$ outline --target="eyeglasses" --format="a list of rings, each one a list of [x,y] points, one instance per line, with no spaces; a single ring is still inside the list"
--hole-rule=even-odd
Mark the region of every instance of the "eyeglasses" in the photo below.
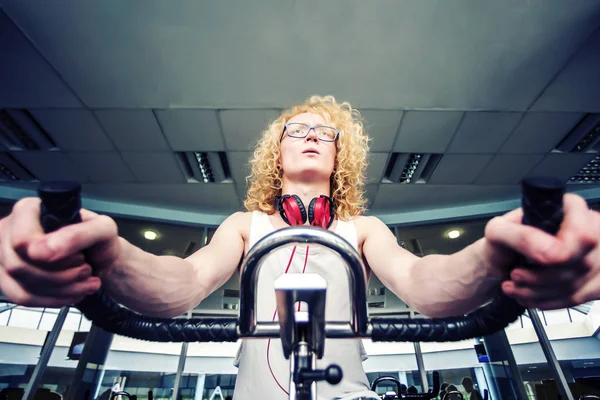
[[[284,133],[281,135],[283,140],[283,135],[287,133],[287,135],[293,138],[303,138],[307,137],[310,131],[314,130],[316,134],[318,139],[325,142],[333,142],[337,140],[339,135],[339,131],[333,127],[325,126],[311,126],[306,124],[298,123],[287,123],[284,128]]]

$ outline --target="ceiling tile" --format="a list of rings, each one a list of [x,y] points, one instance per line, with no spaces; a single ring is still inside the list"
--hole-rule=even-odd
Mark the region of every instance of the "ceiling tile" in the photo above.
[[[136,178],[140,182],[163,183],[183,183],[187,182],[185,177],[173,153],[145,153],[123,152],[122,155],[123,159]]]
[[[570,131],[577,123],[583,115],[582,113],[537,112],[527,112],[512,134],[499,150],[500,153],[523,154],[546,153],[552,150]]]
[[[51,151],[25,151],[23,152],[12,152],[11,154],[40,181],[67,180],[71,181],[84,182],[89,179],[82,170],[70,159],[63,152]]]
[[[203,109],[169,109],[167,110],[156,110],[155,112],[164,133],[173,150],[178,151],[224,151],[225,147],[218,123],[216,111]]]
[[[600,112],[600,98],[598,91],[600,84],[600,50],[600,26],[571,59],[533,105],[530,109],[542,111],[544,110]]]
[[[370,144],[370,151],[375,152],[389,152],[392,148],[396,136],[398,131],[403,114],[403,111],[385,110],[372,110],[362,110],[361,113],[364,118],[364,127],[365,131],[371,139]]]
[[[500,154],[495,156],[493,160],[487,165],[475,182],[476,184],[489,185],[495,184],[500,185],[518,184],[521,180],[543,157],[543,155],[525,155],[521,154],[517,155],[506,155]]]
[[[513,199],[517,199],[520,195],[520,185],[491,185],[487,186],[465,185],[441,185],[419,184],[381,184],[378,191],[372,210],[374,212],[404,212],[419,211],[434,208],[465,206],[477,204],[484,202],[492,202]]]
[[[271,122],[279,116],[281,110],[264,110],[222,110],[219,114],[223,130],[223,134],[228,151],[251,151],[253,147],[268,127]]]
[[[112,182],[133,182],[136,180],[131,172],[118,153],[94,153],[71,153],[67,155],[83,173],[90,178],[91,181],[99,183]]]
[[[248,152],[228,152],[227,155],[233,179],[236,184],[245,185],[246,180],[245,178],[250,175],[250,167],[249,160],[252,154]]]
[[[62,151],[84,151],[86,152],[95,151],[101,152],[114,151],[114,147],[110,140],[103,131],[96,118],[91,111],[83,109],[31,109],[30,111],[40,124],[54,140]]]
[[[463,112],[449,111],[408,111],[405,115],[397,138],[393,147],[395,152],[436,153],[443,153],[451,140],[464,114]]]
[[[232,213],[241,209],[233,184],[227,184],[202,183],[194,184],[161,184],[128,183],[124,184],[87,184],[82,187],[86,195],[95,199],[137,203],[144,205],[177,209],[183,211],[211,212],[220,213]]]
[[[494,153],[499,149],[506,139],[512,132],[522,117],[523,113],[487,112],[467,112],[464,117],[448,149],[448,153]]]
[[[566,153],[552,153],[545,156],[526,176],[550,176],[555,177],[564,182],[581,170],[582,167],[597,156],[597,153],[584,153],[580,154]]]
[[[152,110],[146,109],[142,109],[134,110],[130,109],[124,110],[110,109],[112,110],[96,110],[95,113],[104,129],[106,133],[112,140],[119,151],[165,151],[170,149],[161,131],[160,127]]]
[[[366,183],[377,183],[381,182],[388,158],[390,153],[369,153],[368,165],[366,172]]]
[[[2,29],[0,36],[0,54],[5,55],[0,63],[0,107],[9,108],[69,107],[82,107],[81,102],[61,79],[52,67],[36,49],[32,44],[14,24],[8,16],[0,8],[0,25]]]
[[[429,180],[427,184],[469,184],[474,182],[481,172],[489,163],[494,156],[490,154],[445,154],[441,159]]]
[[[142,8],[117,1],[63,1],[59,13],[53,1],[22,0],[3,2],[3,8],[88,105],[94,108],[121,107],[280,107],[318,93],[333,93],[360,108],[379,108],[526,109],[566,62],[580,43],[597,27],[598,3],[594,1],[570,2],[556,1],[547,6],[515,0],[508,2],[479,4],[475,7],[469,2],[376,2],[334,0],[319,3],[319,13],[311,2],[272,1],[263,3],[243,2],[232,9],[223,3],[189,1],[174,6],[169,2],[154,1]],[[338,15],[345,23],[331,30],[331,15]],[[298,62],[298,53],[310,54],[310,62]]]

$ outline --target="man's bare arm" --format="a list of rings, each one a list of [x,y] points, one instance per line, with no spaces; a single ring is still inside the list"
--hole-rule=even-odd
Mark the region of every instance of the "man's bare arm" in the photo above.
[[[493,290],[499,287],[503,276],[490,265],[486,265],[480,255],[484,253],[484,238],[452,255],[430,255],[418,257],[399,246],[394,235],[384,223],[375,217],[367,217],[364,222],[368,233],[363,245],[363,254],[370,267],[386,287],[417,311],[430,317],[442,317],[459,315],[470,312],[489,300]]]
[[[103,285],[110,296],[128,308],[146,315],[161,317],[172,317],[177,316],[195,307],[206,297],[221,286],[233,275],[243,255],[244,245],[241,228],[247,216],[240,212],[232,215],[225,220],[217,230],[208,245],[202,248],[186,259],[172,256],[157,256],[141,250],[120,237],[121,255],[116,265],[112,266],[102,277]]]

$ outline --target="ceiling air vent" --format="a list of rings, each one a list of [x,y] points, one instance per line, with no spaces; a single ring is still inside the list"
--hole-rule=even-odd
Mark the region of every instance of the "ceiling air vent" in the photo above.
[[[11,155],[7,153],[0,153],[0,181],[30,181],[35,180],[35,177],[24,167],[15,159]]]
[[[600,156],[597,156],[589,162],[576,174],[569,179],[568,184],[600,184]]]
[[[222,183],[231,181],[231,174],[229,164],[225,152],[179,152],[177,155],[179,162],[186,175],[188,182],[193,183]]]
[[[587,114],[559,144],[555,149],[561,152],[577,153],[578,152],[585,152],[593,149],[600,150],[600,114]]]
[[[441,154],[409,153],[392,153],[384,177],[383,182],[408,184],[415,183],[426,183],[429,179],[437,166],[442,156]]]
[[[32,115],[26,110],[21,110],[12,109],[8,110],[0,110],[0,141],[4,146],[10,150],[45,150],[56,149],[57,145],[53,140]]]

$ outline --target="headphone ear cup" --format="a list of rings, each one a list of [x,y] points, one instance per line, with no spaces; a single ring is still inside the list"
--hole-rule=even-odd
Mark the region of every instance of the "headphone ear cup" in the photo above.
[[[334,214],[333,204],[331,200],[328,196],[321,195],[321,196],[312,200],[309,206],[309,220],[311,225],[321,227],[327,229],[332,225],[334,218],[335,212]]]
[[[303,225],[307,220],[307,213],[304,205],[301,199],[296,195],[295,195],[290,196],[294,199],[297,206],[299,210],[300,215],[300,219]]]
[[[330,197],[324,196],[322,196],[326,199],[327,207],[327,208],[329,212],[329,221],[327,225],[328,229],[332,224],[335,218],[335,209],[333,201]]]
[[[315,208],[318,198],[313,198],[310,203],[309,205],[308,212],[308,220],[310,225],[315,225]]]
[[[285,202],[287,197],[290,197],[287,195],[283,195],[285,196],[276,196],[275,199],[275,206],[276,210],[280,213],[280,215],[286,224],[290,225],[284,206],[284,202]]]
[[[278,209],[282,218],[288,225],[292,226],[303,225],[306,221],[306,213],[305,208],[300,198],[296,195],[285,195],[281,197],[278,203]]]

